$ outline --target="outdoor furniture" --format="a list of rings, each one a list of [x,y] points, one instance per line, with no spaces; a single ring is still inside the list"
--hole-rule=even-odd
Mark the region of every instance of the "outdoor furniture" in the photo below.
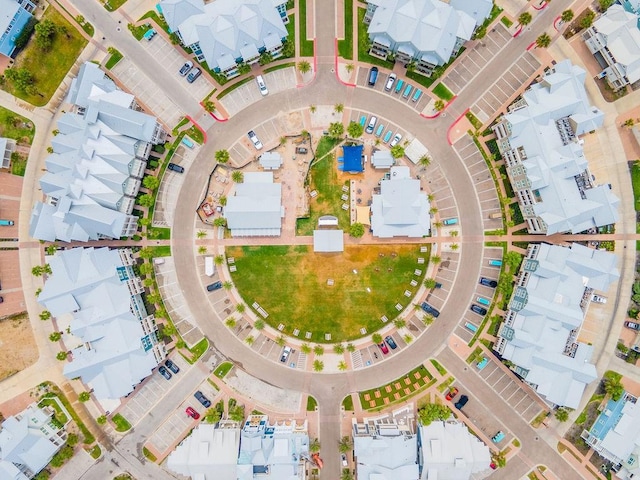
[[[421,257],[418,257],[417,262],[419,264],[424,264],[425,262],[425,258]]]
[[[395,306],[396,310],[401,311],[403,308],[404,307],[400,304],[398,302]]]
[[[305,334],[305,339],[311,339],[312,335],[312,332],[308,332],[308,330]]]
[[[327,281],[327,285],[329,286],[333,286],[334,284],[334,279],[328,279]]]
[[[233,257],[229,257],[227,260],[228,264],[234,264],[235,262],[235,258]]]
[[[427,246],[421,246],[420,248],[420,252],[423,253],[427,252],[428,249]]]
[[[388,322],[388,319],[386,315],[384,315],[381,317],[381,321],[384,323]]]
[[[414,280],[411,280],[410,285],[413,287],[417,286],[417,284],[418,284],[416,280],[412,279]]]
[[[325,333],[325,336],[324,337],[326,341],[330,341],[332,336],[331,335],[330,333]]]
[[[348,205],[343,203],[341,208],[346,211],[347,209],[348,211],[349,207]]]
[[[342,186],[342,191],[344,192],[348,192],[349,188],[345,185]]]
[[[341,197],[342,200],[345,201],[348,199],[348,195],[347,194],[343,194]]]
[[[414,271],[414,275],[419,276],[422,274],[422,270],[418,269],[415,269]]]
[[[236,272],[237,270],[237,269],[236,265],[232,265],[229,267],[229,271],[232,272]]]
[[[365,335],[367,332],[366,328],[364,327],[363,326],[360,330],[360,333],[363,335]]]
[[[412,293],[410,292],[412,291],[406,290],[405,289],[404,296],[409,297],[411,297]]]
[[[296,328],[295,330],[294,328],[293,335],[297,337],[298,335],[299,337],[300,331],[300,330]]]
[[[284,327],[284,324],[279,324],[277,329],[280,331],[283,331]]]
[[[310,192],[310,197],[313,198],[317,196],[318,194],[317,190],[314,190]]]

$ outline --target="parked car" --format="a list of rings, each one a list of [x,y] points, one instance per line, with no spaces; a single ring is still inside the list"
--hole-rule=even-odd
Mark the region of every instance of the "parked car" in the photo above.
[[[193,67],[193,63],[190,61],[186,61],[188,62],[185,62],[181,68],[180,67],[179,73],[181,76],[185,76],[190,72]]]
[[[422,310],[436,318],[439,316],[440,312],[426,302],[423,302],[421,305]]]
[[[365,130],[366,133],[371,134],[373,133],[375,126],[377,122],[377,117],[372,115],[369,121]]]
[[[298,154],[306,154],[308,153],[308,149],[305,147],[296,147],[295,151],[297,155]]]
[[[211,284],[210,284],[206,287],[207,291],[211,292],[219,289],[222,288],[222,282],[220,281],[218,281]]]
[[[452,225],[456,225],[458,222],[458,218],[454,217],[453,218],[449,218],[442,221],[443,225],[448,226]]]
[[[196,391],[194,395],[194,396],[205,408],[209,408],[211,405],[211,401],[200,391]]]
[[[594,294],[592,297],[592,301],[596,303],[599,303],[604,304],[607,302],[607,298],[599,295]]]
[[[378,68],[374,66],[370,69],[368,79],[368,85],[372,87],[375,86],[377,80],[378,72]]]
[[[260,92],[262,96],[264,96],[268,95],[268,90],[265,83],[263,78],[261,74],[256,77],[256,81],[259,87]]]
[[[457,387],[452,387],[446,395],[446,397],[445,397],[447,401],[451,401],[457,395],[459,391]]]
[[[389,76],[387,81],[385,85],[385,90],[390,91],[391,91],[392,88],[395,81],[397,77],[395,73],[391,73]]]
[[[249,138],[257,150],[261,150],[263,148],[263,144],[262,144],[253,130],[252,130],[247,133],[247,134]]]
[[[0,303],[4,303],[2,302],[4,301],[2,296],[0,296]]]
[[[291,352],[292,351],[290,346],[285,346],[281,355],[280,360],[282,363],[286,363],[287,360]]]
[[[170,372],[167,370],[165,366],[160,366],[158,370],[158,371],[166,380],[170,380],[172,376]]]
[[[466,395],[462,395],[459,400],[459,401],[454,404],[455,408],[456,408],[459,410],[460,410],[466,405],[468,401],[468,397]]]
[[[476,366],[478,370],[482,370],[483,369],[487,366],[488,362],[489,361],[487,357],[483,357],[479,362],[477,362]]]
[[[635,322],[628,321],[624,321],[624,326],[630,329],[636,330],[640,330],[640,324]]]
[[[193,408],[189,406],[189,407],[186,408],[186,413],[191,417],[196,420],[200,418],[200,414]]]
[[[173,163],[169,163],[167,166],[168,169],[178,173],[184,173],[184,167],[181,166]]]
[[[397,345],[393,338],[389,335],[390,336],[385,337],[385,341],[388,346],[393,350],[397,349]]]
[[[178,366],[172,361],[170,359],[166,359],[164,363],[165,363],[165,366],[175,374],[179,373],[180,370]]]
[[[401,141],[402,137],[403,136],[399,133],[396,133],[390,144],[390,147],[394,147],[396,145]]]
[[[200,68],[195,68],[189,73],[187,77],[187,81],[190,83],[192,83],[201,75],[202,71]]]
[[[382,343],[378,344],[378,346],[384,355],[388,354],[389,350],[387,346],[383,341]]]
[[[495,443],[498,443],[505,438],[505,436],[504,432],[500,431],[499,431],[492,437],[492,441]]]
[[[342,453],[341,454],[341,463],[343,467],[348,467],[348,463],[346,454]]]
[[[485,277],[481,277],[479,281],[479,282],[481,285],[493,288],[496,288],[497,286],[497,282],[496,280],[492,280]]]
[[[472,304],[470,308],[473,312],[483,316],[487,314],[487,309],[475,304]]]

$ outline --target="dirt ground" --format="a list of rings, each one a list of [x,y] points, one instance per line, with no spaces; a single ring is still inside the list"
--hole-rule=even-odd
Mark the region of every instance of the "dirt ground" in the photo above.
[[[38,350],[27,314],[21,313],[7,318],[0,321],[0,348],[3,354],[3,360],[0,364],[0,381],[14,374],[35,363],[38,357]]]

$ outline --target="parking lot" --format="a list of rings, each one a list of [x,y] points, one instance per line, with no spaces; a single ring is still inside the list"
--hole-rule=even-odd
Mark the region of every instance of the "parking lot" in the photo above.
[[[506,71],[492,85],[476,102],[470,109],[482,122],[486,122],[490,118],[520,89],[527,87],[541,65],[535,56],[529,52],[524,52],[522,56]]]
[[[192,59],[182,52],[180,46],[174,46],[161,35],[155,35],[151,41],[143,40],[140,43],[149,55],[149,58],[153,58],[161,66],[170,73],[179,77],[179,71],[186,61]],[[215,88],[204,73],[192,83],[190,85],[184,77],[180,82],[183,82],[185,90],[199,103]],[[197,63],[192,61],[197,68]]]
[[[469,135],[466,135],[453,145],[454,150],[465,166],[469,174],[473,181],[476,192],[476,197],[480,205],[484,229],[489,230],[499,229],[503,228],[502,218],[492,219],[488,217],[494,213],[500,213],[501,209],[494,182],[483,156]]]
[[[385,86],[391,72],[388,73],[379,71],[375,86],[371,87],[368,83],[369,71],[369,67],[358,67],[356,79],[357,85],[363,87],[371,89],[383,94],[389,95],[396,100],[420,112],[425,108],[432,98],[425,87],[412,80],[398,76],[390,91],[385,90]],[[399,84],[401,88],[398,89]]]
[[[453,93],[459,94],[484,67],[505,47],[511,36],[507,30],[502,24],[497,23],[493,29],[470,50],[465,52],[461,56],[446,73],[442,80]]]
[[[231,116],[257,102],[263,98],[255,80],[251,80],[228,93],[223,97],[219,99],[220,103],[228,113]],[[263,78],[268,89],[269,95],[275,94],[285,90],[297,88],[297,81],[294,67],[287,67],[263,74]]]
[[[7,226],[0,226],[0,236],[3,240],[3,247],[8,248],[14,247],[16,250],[0,250],[0,284],[2,289],[0,294],[3,298],[3,303],[0,303],[0,317],[24,311],[25,307],[21,283],[17,240],[18,236],[20,202],[23,178],[9,173],[0,172],[0,219],[13,221],[15,225]]]
[[[163,227],[174,225],[174,217],[177,200],[179,194],[184,180],[184,174],[175,172],[166,168],[159,189],[153,219],[153,225]],[[198,143],[193,142],[195,147],[189,148],[182,144],[179,145],[171,159],[171,162],[182,166],[187,170],[191,165],[195,159],[201,147]]]

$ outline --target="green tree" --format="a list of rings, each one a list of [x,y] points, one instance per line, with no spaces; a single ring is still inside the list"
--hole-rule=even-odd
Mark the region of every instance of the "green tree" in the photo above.
[[[148,176],[145,176],[142,182],[143,186],[148,189],[153,191],[157,189],[159,185],[160,181],[157,177],[150,175],[146,175]]]
[[[313,349],[315,355],[318,356],[322,356],[324,353],[324,347],[323,347],[320,345],[315,345]]]
[[[606,393],[611,396],[612,400],[617,401],[621,398],[624,393],[624,387],[621,382],[621,378],[614,376],[610,376],[609,378],[605,378],[604,383],[604,388]]]
[[[207,247],[203,245],[202,245],[198,247],[198,253],[201,255],[203,255],[207,253]]]
[[[418,410],[418,417],[420,421],[423,425],[427,426],[434,421],[439,420],[443,421],[448,419],[451,413],[448,407],[443,405],[428,403]]]
[[[228,163],[229,159],[230,159],[230,155],[228,151],[224,149],[215,152],[215,158],[218,163],[224,164]]]
[[[42,288],[38,287],[34,293],[37,298],[40,294],[42,290]]]
[[[50,19],[45,19],[36,24],[35,29],[35,36],[36,44],[40,49],[44,50],[48,50],[51,46],[54,36],[57,30],[56,24]]]
[[[351,121],[348,126],[347,128],[347,132],[350,138],[358,138],[362,136],[364,132],[364,128],[360,123],[353,121]]]
[[[397,318],[397,319],[393,321],[394,326],[398,329],[400,329],[406,326],[406,322],[405,320],[401,318]]]
[[[351,343],[348,343],[346,347],[346,350],[351,353],[355,352],[356,348],[354,347],[356,346]]]
[[[299,72],[303,74],[307,73],[311,70],[311,66],[309,62],[305,60],[298,62],[297,67]]]
[[[338,138],[342,137],[343,134],[344,136],[344,125],[340,122],[334,122],[329,124],[328,130],[329,136],[333,137],[334,138]]]
[[[324,368],[324,364],[323,362],[319,360],[315,360],[313,364],[313,367],[314,371],[319,372],[321,372]]]
[[[152,273],[153,271],[153,266],[148,262],[146,262],[141,265],[140,265],[139,269],[140,273],[144,275],[148,275]]]
[[[102,415],[96,418],[96,422],[100,425],[102,425],[106,424],[107,420],[107,417],[104,415]]]
[[[46,275],[50,275],[52,274],[52,270],[50,264],[46,263],[43,266],[43,273],[48,274]]]
[[[439,264],[441,261],[441,257],[436,255],[433,255],[431,258],[431,262],[435,265]]]
[[[435,319],[432,315],[428,314],[425,314],[422,319],[423,323],[427,326],[431,325],[434,321]]]
[[[142,206],[146,207],[150,207],[154,204],[154,200],[155,201],[153,196],[148,194],[142,194],[138,199],[138,203]]]
[[[59,341],[60,340],[62,336],[61,332],[54,332],[49,335],[49,337],[50,341],[55,342]]]
[[[350,437],[348,436],[342,436],[339,442],[339,451],[342,453],[346,453],[350,451],[353,447],[353,444]]]
[[[320,451],[321,447],[321,445],[318,439],[319,438],[315,438],[309,442],[309,451],[313,453],[316,453]]]
[[[406,344],[410,344],[413,341],[414,337],[408,333],[403,336],[403,340],[404,340]]]
[[[226,219],[223,217],[218,217],[213,221],[213,225],[217,227],[225,227],[226,225]]]
[[[5,72],[5,77],[12,82],[12,83],[17,90],[25,92],[33,85],[34,81],[33,76],[30,71],[25,68],[8,68]]]
[[[56,253],[57,249],[57,248],[56,244],[49,244],[45,249],[46,254],[49,255],[53,255]]]
[[[372,335],[372,339],[373,343],[378,344],[382,343],[382,335],[378,333],[376,333]]]
[[[607,9],[613,5],[614,1],[615,0],[598,0],[599,7],[602,12],[606,11]]]
[[[235,328],[236,324],[236,319],[233,317],[229,317],[225,322],[225,324],[227,327],[232,329]]]
[[[424,286],[428,289],[432,289],[436,287],[437,282],[435,279],[431,278],[427,278],[424,282]]]
[[[431,163],[431,158],[427,155],[423,155],[419,160],[419,164],[424,168],[428,167]]]
[[[245,343],[250,346],[254,343],[255,339],[252,335],[248,335],[245,339]]]
[[[224,283],[223,281],[223,288],[227,290],[229,290],[233,287],[233,283],[229,281],[225,281]]]
[[[340,103],[338,103],[334,105],[334,112],[337,113],[342,113],[344,110],[344,104]]]
[[[551,37],[546,33],[542,33],[536,40],[536,46],[542,48],[548,48],[551,43]]]
[[[42,276],[44,272],[44,268],[40,265],[37,265],[33,267],[31,271],[32,275],[37,277]]]
[[[311,346],[307,343],[303,343],[301,347],[301,352],[305,354],[306,355],[310,354],[312,350]]]
[[[198,230],[197,234],[196,232],[196,237],[199,239],[205,238],[207,234],[207,232],[203,230]]]
[[[392,147],[391,146],[390,152],[394,159],[400,158],[404,157],[405,153],[404,147],[400,145],[396,145]]]
[[[62,361],[66,360],[67,356],[67,352],[63,351],[61,351],[57,353],[56,358],[61,361]]]
[[[219,422],[221,418],[221,413],[218,409],[214,408],[211,408],[206,411],[204,418],[204,421],[209,424],[215,424]]]
[[[250,72],[251,70],[251,66],[245,63],[239,63],[237,67],[238,72],[240,75],[244,75]]]
[[[350,235],[355,238],[360,238],[364,235],[365,231],[364,225],[362,223],[356,222],[350,226]]]
[[[81,25],[84,24],[85,20],[85,18],[81,15],[77,15],[75,18],[76,22]]]
[[[501,452],[492,452],[491,456],[494,463],[500,468],[504,468],[506,465],[506,457],[504,451],[499,451]]]
[[[148,259],[153,258],[155,254],[154,253],[153,249],[150,247],[143,247],[139,252],[139,256],[144,259]]]
[[[562,12],[561,17],[562,22],[567,23],[571,21],[574,17],[574,13],[571,9],[567,9]]]
[[[81,402],[87,402],[89,399],[90,401],[90,393],[86,391],[82,391],[78,396],[78,400]]]
[[[160,304],[162,300],[161,296],[158,293],[154,292],[155,293],[151,293],[146,296],[147,300],[150,304]]]
[[[441,99],[439,99],[435,101],[434,105],[434,109],[437,111],[441,111],[445,108],[445,104],[443,100]]]
[[[283,43],[282,52],[282,56],[286,58],[293,57],[295,53],[295,44],[288,39],[284,39],[286,40]]]
[[[257,319],[254,323],[254,328],[255,328],[260,331],[261,329],[262,331],[265,327],[265,323],[264,320],[260,319]]]
[[[531,23],[532,19],[532,17],[531,13],[527,12],[523,12],[518,18],[518,23],[519,21],[520,25],[525,26]]]
[[[205,100],[203,103],[203,107],[208,113],[212,113],[216,111],[216,106],[214,102],[210,100]]]
[[[592,24],[596,16],[595,12],[591,9],[587,9],[586,13],[584,15],[580,20],[579,25],[582,29],[588,29]]]
[[[226,206],[227,204],[227,197],[225,196],[221,196],[219,199],[219,204],[222,206]]]
[[[343,468],[341,472],[340,480],[353,480],[354,477],[349,468]]]
[[[243,172],[238,170],[234,170],[236,171],[233,171],[231,177],[234,183],[243,183],[244,177]]]
[[[339,354],[343,354],[345,350],[344,346],[341,344],[335,344],[333,348],[334,353]]]
[[[567,409],[562,407],[561,407],[557,409],[555,413],[555,417],[558,421],[562,422],[566,422],[567,421],[569,417],[569,413]]]
[[[260,55],[259,64],[261,65],[265,65],[272,62],[274,60],[273,56],[269,51],[265,51]]]
[[[52,316],[51,312],[47,310],[43,310],[39,315],[40,319],[44,321],[49,320]]]

